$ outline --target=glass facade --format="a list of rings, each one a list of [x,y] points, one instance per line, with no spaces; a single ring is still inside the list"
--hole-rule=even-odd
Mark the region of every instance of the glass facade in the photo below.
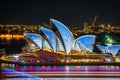
[[[48,42],[44,39],[43,42],[43,48],[47,48],[52,50],[52,49]]]
[[[63,46],[61,42],[57,36],[56,35],[57,39],[57,50],[64,51],[65,51]]]

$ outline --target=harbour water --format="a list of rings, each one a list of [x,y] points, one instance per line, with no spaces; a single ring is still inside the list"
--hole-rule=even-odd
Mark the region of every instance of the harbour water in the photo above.
[[[85,66],[43,66],[45,65],[41,66],[20,66],[12,64],[7,64],[3,63],[1,64],[2,70],[2,77],[0,77],[4,80],[105,80],[103,79],[112,80],[120,80],[120,66],[111,66],[113,65],[109,66],[105,65],[104,66],[100,65],[102,66],[93,66],[89,65]]]
[[[5,49],[5,53],[8,55],[13,54],[20,54],[18,53],[22,52],[22,47],[25,46],[26,42],[24,38],[0,38],[0,49]]]

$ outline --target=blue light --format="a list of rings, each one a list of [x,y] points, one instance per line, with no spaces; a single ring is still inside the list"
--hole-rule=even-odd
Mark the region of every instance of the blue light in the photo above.
[[[24,33],[24,35],[28,38],[34,42],[32,43],[35,43],[41,50],[42,48],[42,40],[43,40],[42,36],[34,33]]]
[[[95,43],[95,37],[97,36],[93,35],[83,35],[85,36],[81,36],[76,39],[76,40],[79,44],[80,48],[83,50],[89,50],[89,52],[93,52],[94,47]]]
[[[113,60],[109,57],[105,57],[105,59],[103,59],[107,62],[111,62]]]
[[[52,23],[54,23],[52,24],[51,25],[52,28],[55,28],[53,27],[52,26],[53,24],[54,24],[54,25],[59,32],[59,33],[55,35],[60,36],[61,36],[60,40],[62,43],[66,53],[69,54],[73,46],[73,44],[75,40],[75,39],[71,31],[62,23],[54,19],[50,19]],[[69,44],[68,45],[68,43],[69,43]]]
[[[13,59],[17,61],[19,61],[19,56],[14,56],[14,58]]]
[[[42,80],[44,79],[32,76],[25,74],[24,74],[21,72],[16,71],[11,69],[5,68],[4,68],[3,72],[7,72],[17,74],[19,76],[21,77],[19,78],[31,78],[31,80]]]
[[[120,44],[116,44],[118,45],[108,45],[110,46],[97,45],[97,46],[102,52],[103,53],[112,53],[110,54],[115,55],[119,52],[120,48]]]
[[[55,51],[56,53],[56,46],[57,48],[56,43],[56,38],[57,38],[53,31],[42,27],[40,29],[45,35],[47,39],[46,38],[46,42],[47,40],[50,45],[54,53]]]

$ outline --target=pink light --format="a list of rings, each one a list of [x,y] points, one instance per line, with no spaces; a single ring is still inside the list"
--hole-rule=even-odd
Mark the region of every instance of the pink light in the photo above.
[[[58,67],[54,66],[53,69],[56,70],[57,68]]]

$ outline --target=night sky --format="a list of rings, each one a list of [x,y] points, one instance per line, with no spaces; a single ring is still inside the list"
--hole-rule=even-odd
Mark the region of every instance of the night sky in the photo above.
[[[96,24],[105,23],[105,24],[109,23],[115,25],[119,25],[120,23],[120,7],[119,0],[0,0],[0,24],[33,24],[37,25],[45,23],[49,24],[49,19],[52,18],[56,19],[60,21],[65,24],[65,25],[70,26],[82,25],[84,21],[90,23],[90,20],[94,18],[97,13],[97,19]]]

